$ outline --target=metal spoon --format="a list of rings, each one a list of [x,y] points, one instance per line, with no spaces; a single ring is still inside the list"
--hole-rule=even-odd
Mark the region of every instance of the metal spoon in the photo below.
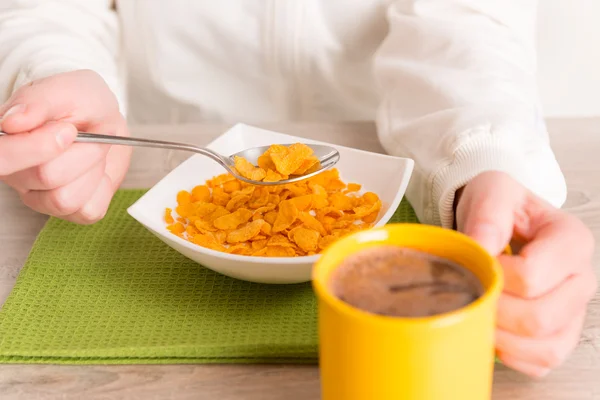
[[[330,146],[318,145],[311,144],[307,145],[313,150],[314,154],[319,160],[320,164],[319,168],[314,169],[303,175],[293,176],[288,179],[275,182],[266,182],[250,180],[240,175],[234,167],[234,157],[239,156],[244,158],[254,165],[257,165],[257,160],[270,146],[264,146],[247,149],[229,156],[222,155],[212,150],[189,144],[146,139],[87,133],[79,132],[75,141],[83,143],[99,143],[103,144],[158,148],[189,151],[209,157],[218,163],[238,179],[251,184],[267,186],[285,184],[295,182],[309,178],[323,171],[332,167],[339,161],[340,157],[339,152]],[[0,137],[7,134],[0,130]]]

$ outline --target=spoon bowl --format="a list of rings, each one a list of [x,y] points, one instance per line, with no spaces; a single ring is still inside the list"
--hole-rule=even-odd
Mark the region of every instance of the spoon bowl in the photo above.
[[[287,184],[307,179],[325,170],[333,167],[340,160],[340,153],[334,148],[329,146],[312,144],[308,145],[319,160],[318,168],[311,169],[302,175],[292,176],[287,179],[275,182],[265,182],[252,180],[244,177],[239,174],[234,165],[234,158],[237,156],[245,158],[254,165],[257,165],[258,157],[264,153],[270,146],[263,146],[250,148],[228,156],[223,155],[210,149],[183,143],[137,138],[107,135],[91,133],[79,132],[75,141],[82,143],[98,143],[103,144],[158,148],[187,151],[197,153],[209,157],[218,163],[239,180],[255,185],[268,186]],[[0,131],[0,137],[9,135]]]
[[[307,179],[333,167],[340,160],[340,155],[338,151],[332,147],[323,145],[309,144],[305,144],[313,150],[313,155],[319,159],[318,167],[309,169],[305,174],[299,175],[291,175],[288,179],[275,182],[266,182],[250,180],[239,175],[234,167],[234,159],[239,156],[244,158],[254,165],[257,165],[258,157],[265,153],[270,146],[263,146],[247,149],[232,155],[228,157],[228,170],[238,179],[251,184],[268,186],[275,184],[282,184],[291,183]],[[289,147],[292,144],[283,144],[283,146]]]

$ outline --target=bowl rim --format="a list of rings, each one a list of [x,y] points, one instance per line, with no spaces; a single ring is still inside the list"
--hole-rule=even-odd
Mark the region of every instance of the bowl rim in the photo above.
[[[127,208],[127,213],[136,220],[148,229],[161,237],[169,238],[179,244],[191,251],[231,261],[241,261],[253,264],[280,264],[297,265],[316,262],[321,254],[317,254],[308,256],[286,257],[275,257],[253,256],[233,254],[223,252],[204,247],[193,243],[168,232],[161,232],[144,222],[143,213],[138,210],[140,201],[154,188],[169,177],[173,171],[193,157],[202,157],[199,155],[192,155],[181,164],[170,171],[156,183],[133,204]],[[410,158],[392,156],[388,154],[383,154],[311,139],[304,138],[264,129],[240,123],[235,125],[211,141],[206,147],[211,148],[217,140],[222,140],[223,137],[243,127],[262,130],[274,134],[294,139],[308,140],[313,143],[329,145],[336,148],[342,148],[350,151],[364,153],[371,155],[393,159],[406,163],[405,170],[406,179],[402,180],[400,185],[396,193],[391,201],[388,209],[373,226],[368,229],[378,228],[386,225],[396,211],[406,193],[407,187],[411,179],[414,167],[414,160]]]

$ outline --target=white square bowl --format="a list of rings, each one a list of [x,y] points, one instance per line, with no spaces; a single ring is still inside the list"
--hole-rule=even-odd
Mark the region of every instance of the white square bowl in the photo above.
[[[194,155],[177,167],[147,192],[127,210],[129,214],[165,243],[185,256],[212,270],[234,278],[261,283],[282,284],[306,282],[310,280],[312,267],[319,255],[287,258],[279,258],[246,256],[223,253],[196,245],[170,233],[167,229],[163,218],[165,207],[176,208],[176,194],[182,190],[189,190],[214,176],[226,172],[217,163],[206,157],[199,155]],[[353,182],[363,184],[363,191],[371,191],[378,194],[382,202],[382,208],[374,226],[381,226],[388,222],[399,205],[406,190],[414,165],[413,160],[374,153],[333,145],[340,152],[340,160],[336,166],[340,172],[341,179],[346,183]],[[252,147],[301,142],[309,144],[325,144],[320,142],[278,133],[242,124],[238,124],[210,143],[208,147],[222,154],[229,155]]]

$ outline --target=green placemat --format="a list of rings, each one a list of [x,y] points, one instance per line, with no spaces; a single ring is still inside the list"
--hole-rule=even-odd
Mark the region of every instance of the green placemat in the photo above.
[[[38,237],[14,289],[0,312],[0,363],[106,364],[171,363],[312,363],[317,361],[316,301],[309,283],[293,285],[270,285],[251,283],[229,278],[199,266],[162,243],[126,213],[126,209],[144,193],[140,190],[118,191],[105,219],[92,226],[80,226],[57,219],[50,219]],[[404,200],[391,221],[416,221],[414,211]]]

